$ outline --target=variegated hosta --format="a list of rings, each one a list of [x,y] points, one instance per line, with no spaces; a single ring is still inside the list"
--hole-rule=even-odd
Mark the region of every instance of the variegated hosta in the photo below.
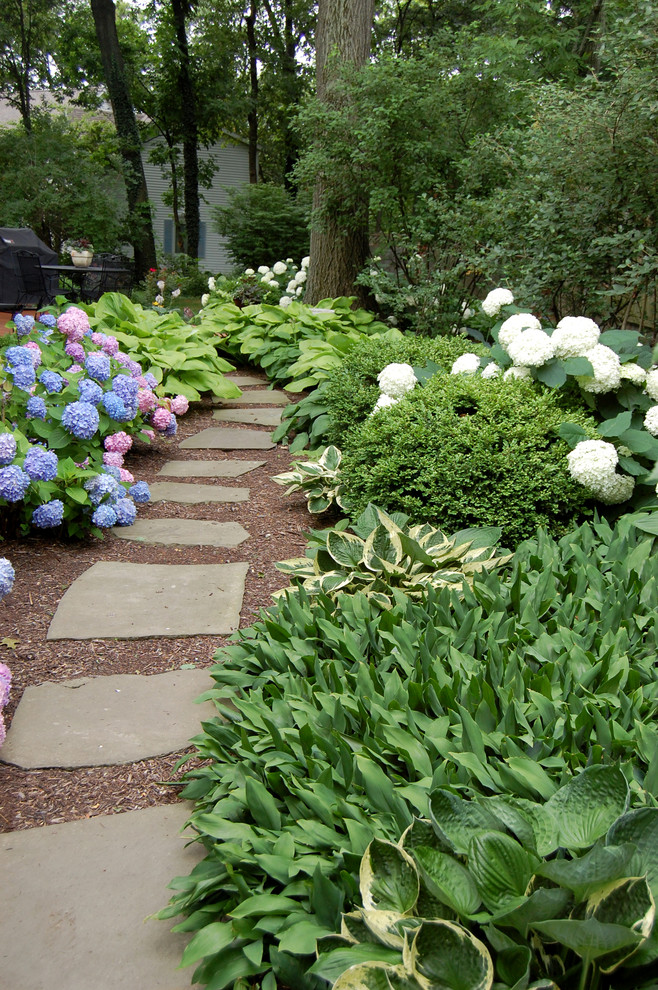
[[[348,592],[362,592],[385,608],[391,607],[394,588],[413,598],[421,598],[428,587],[460,589],[464,581],[471,587],[475,574],[502,566],[511,559],[511,554],[496,555],[495,543],[500,536],[500,530],[496,528],[467,529],[450,536],[428,524],[409,526],[407,516],[397,513],[391,516],[371,504],[353,525],[354,533],[332,528],[313,535],[314,540],[322,542],[315,548],[311,542],[309,556],[287,560],[276,564],[277,568],[298,581],[309,594]]]
[[[334,984],[334,990],[491,990],[495,983],[496,990],[636,990],[654,988],[658,951],[654,898],[658,895],[658,808],[646,807],[628,811],[629,787],[621,769],[594,764],[572,779],[543,804],[500,795],[467,800],[444,788],[430,795],[430,820],[414,820],[397,845],[375,838],[364,853],[360,873],[361,909],[344,915],[340,934],[318,940],[318,959],[310,971]]]
[[[272,480],[281,485],[290,485],[284,494],[288,495],[297,491],[302,491],[306,497],[308,510],[312,513],[322,513],[335,504],[342,508],[347,508],[344,496],[344,487],[341,482],[339,472],[342,452],[334,446],[327,446],[317,460],[302,462],[295,462],[293,469],[273,477]]]

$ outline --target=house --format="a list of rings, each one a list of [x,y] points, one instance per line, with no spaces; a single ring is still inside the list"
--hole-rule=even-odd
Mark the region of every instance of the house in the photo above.
[[[240,136],[226,132],[221,139],[208,147],[199,147],[199,163],[211,163],[214,170],[212,185],[208,188],[200,187],[200,230],[199,253],[200,267],[215,273],[227,274],[235,267],[226,250],[226,240],[217,233],[213,225],[212,211],[215,206],[228,204],[228,188],[249,183],[248,142]],[[174,225],[171,208],[166,204],[171,186],[164,167],[151,161],[151,152],[156,145],[164,143],[161,138],[153,137],[145,140],[142,156],[147,187],[153,213],[153,227],[158,251],[170,254],[175,250]],[[54,112],[65,113],[73,120],[81,120],[89,112],[69,101],[58,102],[49,91],[34,91],[32,97],[34,106],[44,107]],[[18,123],[20,119],[19,111],[0,98],[0,127]],[[92,116],[112,121],[111,107],[107,104]],[[146,117],[141,122],[146,124]]]

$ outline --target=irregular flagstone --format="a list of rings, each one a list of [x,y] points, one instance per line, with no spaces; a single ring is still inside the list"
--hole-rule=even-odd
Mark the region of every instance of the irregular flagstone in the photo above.
[[[260,425],[275,427],[281,423],[282,411],[280,408],[262,408],[258,409],[227,409],[215,410],[213,413],[213,419],[225,422],[231,422]]]
[[[206,429],[190,437],[179,444],[180,449],[222,449],[226,450],[253,449],[272,449],[275,445],[266,432],[244,429],[220,427]]]
[[[176,460],[166,462],[159,471],[157,475],[192,478],[196,477],[233,478],[252,471],[264,465],[266,461],[228,460],[219,461],[191,460]]]
[[[8,990],[140,990],[190,990],[191,969],[178,970],[182,953],[190,936],[170,932],[175,921],[144,920],[167,904],[171,893],[166,887],[174,876],[189,874],[204,853],[200,844],[184,845],[191,837],[178,834],[192,811],[190,803],[180,803],[0,835],[0,871],[3,895],[0,899],[0,984]]]
[[[148,676],[133,674],[81,678],[58,683],[47,682],[25,689],[0,754],[0,761],[25,768],[101,766],[129,763],[186,749],[189,739],[198,732],[200,721],[213,717],[217,711],[209,701],[200,706],[194,704],[196,698],[214,685],[207,670],[185,669]]]
[[[213,485],[167,482],[156,482],[149,485],[151,502],[166,501],[186,504],[215,503],[234,503],[248,501],[250,493],[248,488],[232,488]]]
[[[220,565],[170,565],[98,562],[82,574],[65,593],[55,613],[47,633],[47,640],[70,639],[137,638],[154,636],[171,637],[202,635],[227,635],[238,627],[248,563],[236,563]]]
[[[230,375],[228,374],[223,377],[235,384],[239,387],[261,385],[266,385],[268,381],[264,378],[260,378],[249,375]]]
[[[184,519],[138,519],[131,527],[114,527],[111,532],[120,539],[132,540],[149,544],[226,547],[236,547],[249,538],[250,534],[238,523]]]
[[[290,395],[281,390],[264,389],[259,391],[251,391],[243,392],[238,398],[228,399],[216,398],[213,404],[220,405],[225,408],[235,408],[244,405],[275,405],[284,406],[288,404],[292,401]]]

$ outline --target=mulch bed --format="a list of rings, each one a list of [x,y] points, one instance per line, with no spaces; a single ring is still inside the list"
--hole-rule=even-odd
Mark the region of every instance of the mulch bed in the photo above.
[[[124,640],[46,641],[47,628],[61,598],[72,582],[96,561],[148,563],[217,564],[242,561],[250,562],[240,622],[241,628],[251,625],[261,608],[270,604],[272,592],[287,585],[287,578],[274,568],[277,561],[304,554],[305,532],[317,525],[301,493],[286,497],[283,487],[272,482],[272,476],[287,470],[293,458],[280,446],[270,451],[179,450],[180,441],[208,427],[221,425],[212,418],[213,407],[204,402],[193,405],[187,415],[179,419],[178,436],[133,449],[125,461],[136,480],[177,482],[187,480],[156,475],[167,460],[265,460],[261,468],[234,479],[195,479],[198,483],[250,488],[250,500],[244,503],[185,505],[164,502],[139,506],[139,518],[188,518],[239,522],[250,534],[250,540],[235,548],[151,546],[110,535],[73,542],[41,533],[19,540],[6,540],[0,547],[0,556],[6,556],[17,571],[13,592],[0,602],[0,659],[11,667],[13,679],[9,704],[3,711],[8,728],[25,687],[69,678],[129,673],[154,674],[180,668],[183,664],[212,665],[214,651],[229,639],[209,636]],[[181,776],[174,769],[184,753],[119,766],[66,769],[22,770],[0,762],[0,833],[120,812],[176,801],[180,787],[167,783]],[[270,428],[244,426],[270,433]]]

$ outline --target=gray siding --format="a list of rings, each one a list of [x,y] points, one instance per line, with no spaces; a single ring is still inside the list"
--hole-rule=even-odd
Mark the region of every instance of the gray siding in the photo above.
[[[201,188],[200,218],[205,227],[205,242],[203,253],[200,259],[201,267],[215,273],[227,274],[235,267],[226,252],[225,241],[213,228],[211,211],[214,206],[227,204],[228,199],[225,187],[241,186],[249,181],[247,144],[228,140],[224,143],[217,143],[209,148],[199,148],[199,161],[214,160],[215,172],[212,186],[208,189]],[[153,209],[154,230],[158,251],[165,250],[165,221],[171,221],[171,210],[163,204],[162,198],[169,188],[168,180],[163,176],[161,167],[148,162],[148,149],[158,138],[145,144],[143,155],[147,186]]]

